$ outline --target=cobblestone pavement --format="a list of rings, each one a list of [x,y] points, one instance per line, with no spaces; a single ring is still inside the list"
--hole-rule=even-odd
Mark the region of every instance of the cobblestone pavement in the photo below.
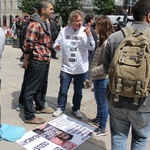
[[[20,93],[20,89],[22,82],[23,74],[24,72],[22,68],[21,69],[22,62],[19,60],[22,53],[20,49],[18,48],[13,48],[12,45],[6,45],[3,53],[2,66],[2,71],[1,69],[2,77],[2,84],[1,97],[0,102],[1,100],[2,116],[2,123],[6,123],[8,124],[21,126],[25,127],[27,131],[29,131],[38,126],[32,124],[30,125],[23,122],[24,117],[23,112],[17,112],[15,109],[18,103],[18,98]],[[48,103],[48,105],[52,107],[54,109],[56,109],[58,91],[59,89],[59,76],[61,64],[61,54],[62,53],[58,54],[59,60],[56,60],[52,59],[51,62],[49,74],[47,95],[46,99]],[[107,128],[108,132],[108,136],[92,137],[78,147],[77,146],[76,150],[110,150],[110,138],[109,123],[109,119],[108,121]],[[93,93],[90,89],[83,89],[83,97],[81,109],[82,112],[84,117],[81,121],[87,123],[87,118],[90,117],[95,117],[96,115],[96,106]],[[0,150],[22,150],[25,149],[17,144],[18,143],[12,142],[8,142],[4,140],[0,141]],[[65,114],[71,117],[74,117],[71,110],[72,102],[73,87],[71,84],[68,94],[68,100],[66,108]],[[46,118],[47,122],[51,121],[51,120],[55,119],[52,115],[42,114],[38,115],[45,118]],[[130,137],[132,136],[129,136],[128,145],[128,150],[130,149]],[[149,138],[148,147],[150,147],[150,140]]]

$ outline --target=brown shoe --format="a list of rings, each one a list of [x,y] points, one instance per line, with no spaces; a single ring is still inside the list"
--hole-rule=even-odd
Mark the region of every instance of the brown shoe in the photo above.
[[[47,107],[47,108],[42,109],[44,110],[36,110],[37,115],[38,114],[42,113],[51,114],[55,111],[51,108]]]
[[[31,120],[24,120],[25,123],[34,124],[41,124],[45,123],[46,120],[43,118],[41,118],[37,116],[35,116],[35,118]]]

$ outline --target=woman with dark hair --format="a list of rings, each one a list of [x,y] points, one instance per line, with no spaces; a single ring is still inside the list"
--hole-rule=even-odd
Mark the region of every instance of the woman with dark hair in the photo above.
[[[96,31],[99,36],[99,42],[98,46],[93,55],[93,56],[90,67],[90,79],[93,81],[94,85],[94,95],[96,100],[97,106],[97,113],[96,118],[92,119],[89,119],[88,121],[98,126],[98,127],[95,131],[94,135],[98,135],[96,136],[103,135],[107,135],[106,126],[108,115],[108,108],[106,99],[105,94],[108,81],[107,76],[103,71],[102,60],[103,51],[105,46],[107,42],[107,38],[108,38],[110,34],[114,32],[112,24],[110,20],[107,16],[102,16],[102,17],[97,19],[96,22]]]

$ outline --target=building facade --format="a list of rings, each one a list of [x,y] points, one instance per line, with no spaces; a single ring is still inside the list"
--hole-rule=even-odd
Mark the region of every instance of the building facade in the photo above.
[[[16,15],[20,15],[18,16],[23,17],[23,13],[20,11],[18,7],[19,5],[20,0],[0,0],[0,26],[6,26],[10,27],[12,23],[12,18],[15,18]],[[85,13],[86,14],[93,13],[93,0],[78,0],[79,2],[83,4],[83,10]],[[52,3],[55,3],[55,0],[52,0]]]
[[[15,18],[16,15],[20,15],[18,16],[23,17],[24,14],[20,11],[18,7],[20,2],[20,0],[0,0],[0,26],[6,26],[10,27],[12,23],[12,18]],[[83,12],[86,14],[94,14],[93,9],[94,8],[93,1],[95,0],[76,0],[79,2],[82,4],[83,4]],[[122,4],[127,6],[131,8],[131,6],[135,0],[114,0],[115,3],[117,3],[121,1],[122,1]],[[55,3],[55,0],[52,0],[52,3]],[[62,1],[64,0],[60,0],[60,2]]]
[[[19,4],[19,0],[0,0],[0,25],[3,26],[7,26],[9,27],[12,23],[12,18],[13,18],[17,15],[22,16],[22,12],[18,9]]]

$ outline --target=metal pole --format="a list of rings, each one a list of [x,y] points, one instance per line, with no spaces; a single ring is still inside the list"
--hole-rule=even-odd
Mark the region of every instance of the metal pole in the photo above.
[[[132,8],[131,3],[132,5],[132,0],[130,0],[130,16],[131,14]]]

